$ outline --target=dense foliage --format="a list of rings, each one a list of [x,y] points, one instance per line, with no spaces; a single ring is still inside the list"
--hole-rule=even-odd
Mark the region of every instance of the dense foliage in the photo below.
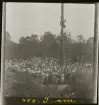
[[[10,40],[8,39],[10,38],[5,38],[7,39],[6,42],[6,58],[10,59],[17,58],[21,58],[25,59],[28,58],[32,58],[33,56],[42,57],[44,56],[49,57],[60,58],[60,46],[61,48],[60,41],[60,35],[55,35],[50,32],[46,32],[40,37],[38,37],[39,35],[32,34],[31,36],[25,36],[27,37],[22,36],[19,40],[19,43],[14,42]],[[65,60],[71,60],[73,62],[77,62],[77,61],[82,63],[87,62],[92,62],[92,52],[93,50],[92,51],[93,43],[93,37],[89,37],[89,38],[85,40],[85,39],[82,35],[78,35],[76,39],[77,40],[73,40],[70,36],[72,35],[65,33],[64,34],[64,41],[63,39],[64,45],[64,56]],[[9,33],[7,33],[6,35],[7,37]]]

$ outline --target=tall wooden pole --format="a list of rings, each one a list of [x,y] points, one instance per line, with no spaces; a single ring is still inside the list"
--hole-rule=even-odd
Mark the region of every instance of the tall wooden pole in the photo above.
[[[69,54],[70,64],[71,62],[71,36],[69,32]]]
[[[61,28],[61,30],[60,34],[61,32],[60,44],[61,44],[60,47],[60,62],[62,71],[63,71],[64,57],[64,43],[63,36],[64,32],[63,31],[66,26],[63,24],[65,23],[64,18],[64,4],[62,2],[61,7],[61,23],[60,21]]]
[[[98,75],[98,3],[96,3],[95,6],[95,16],[94,29],[94,39],[93,52],[93,103],[97,103],[97,93],[98,95],[97,91],[97,87],[98,81],[97,83]]]
[[[4,105],[4,82],[5,68],[5,41],[6,27],[6,2],[3,2],[2,9],[2,38],[1,51],[1,105]]]

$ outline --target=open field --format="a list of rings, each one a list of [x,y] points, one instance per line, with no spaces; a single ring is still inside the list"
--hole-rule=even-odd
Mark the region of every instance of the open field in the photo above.
[[[64,97],[73,98],[92,98],[92,69],[91,67],[77,66],[75,64],[75,71],[73,67],[72,69],[73,69],[70,73],[69,80],[68,78],[67,79],[66,83],[58,84],[50,84],[52,83],[44,84],[42,81],[42,77],[41,72],[39,73],[33,71],[36,71],[31,68],[30,69],[26,68],[22,71],[22,66],[21,67],[19,66],[16,68],[13,63],[13,66],[10,67],[10,66],[6,68],[5,77],[5,96],[16,97],[44,97],[46,96],[54,98]],[[18,69],[18,67],[21,68],[21,70]],[[68,72],[67,74],[67,78],[68,77]],[[18,63],[14,64],[17,65],[17,64]],[[42,72],[44,72],[43,69]],[[23,62],[19,63],[20,64]]]

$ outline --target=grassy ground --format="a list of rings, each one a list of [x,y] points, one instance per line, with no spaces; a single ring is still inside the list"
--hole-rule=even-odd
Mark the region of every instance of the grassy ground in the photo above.
[[[54,86],[46,86],[41,83],[40,79],[35,79],[33,74],[31,74],[28,72],[21,72],[23,73],[16,71],[18,72],[13,72],[9,70],[6,71],[5,78],[5,96],[11,96],[24,97],[22,96],[27,97],[43,97],[47,96],[55,98],[57,97],[61,97],[78,98],[92,98],[92,73],[90,69],[86,68],[83,68],[78,70],[74,73],[72,73],[72,77],[68,83],[69,84],[63,85],[58,85],[58,87],[57,88],[54,84]]]

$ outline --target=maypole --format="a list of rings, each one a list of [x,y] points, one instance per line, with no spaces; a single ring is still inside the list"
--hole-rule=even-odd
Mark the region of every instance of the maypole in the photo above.
[[[60,23],[61,27],[61,31],[60,34],[61,32],[60,45],[60,59],[61,71],[63,71],[64,59],[64,38],[63,40],[64,32],[64,28],[66,27],[64,23],[65,23],[66,20],[64,20],[64,4],[62,2],[61,7],[61,22]]]

